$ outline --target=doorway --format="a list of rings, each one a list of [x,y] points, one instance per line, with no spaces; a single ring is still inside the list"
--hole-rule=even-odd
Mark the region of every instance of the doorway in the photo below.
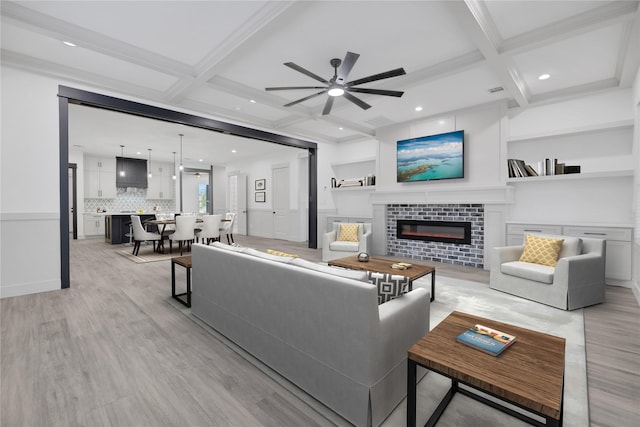
[[[77,222],[78,224],[77,217],[77,164],[73,163],[69,163],[68,168],[68,185],[69,195],[68,193],[69,201],[69,213],[68,211],[69,219],[69,235],[76,241],[78,237]]]
[[[70,252],[68,235],[70,226],[69,217],[69,182],[68,167],[69,145],[69,107],[70,103],[105,109],[168,122],[177,123],[209,130],[296,148],[307,150],[308,154],[309,178],[308,221],[309,237],[308,244],[309,248],[317,248],[317,143],[299,139],[212,119],[100,94],[60,85],[58,89],[59,121],[59,146],[60,232],[60,236],[64,236],[60,242],[60,266],[61,288],[68,288],[70,284],[69,257]]]
[[[272,201],[273,221],[273,238],[287,240],[290,235],[290,198],[289,167],[287,164],[280,166],[272,166],[273,197]]]

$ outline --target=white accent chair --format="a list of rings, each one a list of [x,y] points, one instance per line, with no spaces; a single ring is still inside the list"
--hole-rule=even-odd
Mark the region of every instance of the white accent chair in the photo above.
[[[203,222],[201,226],[201,231],[196,233],[196,242],[203,238],[203,242],[208,245],[213,241],[220,241],[220,227],[222,215],[204,215],[203,218]]]
[[[169,236],[170,248],[170,253],[172,253],[172,242],[177,241],[179,245],[180,253],[182,256],[185,245],[187,247],[187,251],[190,251],[190,245],[195,239],[195,232],[196,216],[179,215],[175,217],[176,223],[176,229],[174,233]]]
[[[156,251],[156,242],[158,242],[158,246],[160,246],[162,242],[162,236],[158,233],[149,232],[145,230],[138,215],[130,215],[133,233],[134,245],[132,255],[138,256],[141,243],[147,241],[152,241],[153,243],[154,251]]]
[[[604,302],[606,284],[605,279],[606,241],[602,239],[547,235],[537,235],[541,237],[563,238],[564,242],[555,268],[548,266],[519,261],[525,245],[502,247],[493,248],[490,276],[490,288],[565,310],[572,310]]]
[[[233,228],[236,214],[232,212],[227,212],[225,215],[225,221],[222,222],[222,226],[220,229],[220,235],[226,234],[228,244],[235,243],[233,237]]]
[[[346,223],[333,223],[333,230],[323,235],[322,261],[326,261],[341,258],[351,255],[356,255],[360,252],[368,252],[372,247],[372,232],[371,223],[358,223],[358,242],[337,241],[339,230],[339,226]]]

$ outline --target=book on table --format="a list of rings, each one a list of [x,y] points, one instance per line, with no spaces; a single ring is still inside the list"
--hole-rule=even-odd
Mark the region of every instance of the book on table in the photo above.
[[[467,330],[457,336],[456,340],[462,343],[492,355],[497,356],[514,343],[516,339],[515,336],[481,325],[475,325],[474,327]]]

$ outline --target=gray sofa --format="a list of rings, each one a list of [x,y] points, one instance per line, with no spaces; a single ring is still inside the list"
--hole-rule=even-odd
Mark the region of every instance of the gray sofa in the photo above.
[[[366,273],[323,266],[299,259],[279,257],[249,249],[236,248],[215,243],[211,246],[193,245],[193,276],[192,313],[254,356],[356,426],[380,425],[406,395],[407,349],[429,331],[429,293],[420,287],[378,307],[377,288],[366,281]]]
[[[518,296],[565,310],[572,310],[599,303],[604,302],[606,285],[605,281],[606,241],[601,239],[550,235],[538,235],[542,237],[563,238],[564,242],[555,268],[546,266],[518,261],[524,250],[524,245],[494,248],[490,273],[490,288]]]

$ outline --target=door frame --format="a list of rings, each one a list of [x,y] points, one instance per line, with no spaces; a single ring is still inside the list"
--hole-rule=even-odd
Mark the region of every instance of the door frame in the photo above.
[[[72,172],[72,189],[73,211],[72,217],[73,229],[73,240],[78,240],[78,234],[77,227],[78,229],[77,213],[78,209],[77,190],[77,163],[68,163],[68,170],[70,169]],[[68,230],[67,233],[68,236]]]
[[[317,248],[317,143],[212,119],[176,111],[65,86],[59,84],[58,89],[59,121],[59,175],[60,205],[60,233],[61,237],[60,248],[61,276],[61,288],[68,288],[70,284],[69,241],[68,237],[69,231],[68,166],[69,144],[69,103],[77,104],[130,114],[209,130],[286,146],[308,150],[309,156],[309,194],[308,209],[309,234],[308,248]]]

